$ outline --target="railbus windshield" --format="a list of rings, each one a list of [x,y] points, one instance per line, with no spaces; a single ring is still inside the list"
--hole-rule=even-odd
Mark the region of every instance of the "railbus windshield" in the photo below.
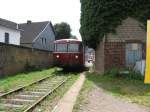
[[[73,44],[75,43],[62,44],[58,43],[60,44],[55,44],[55,51],[58,52],[80,52],[82,49],[82,44],[75,44],[77,43]]]
[[[79,52],[79,44],[68,44],[68,52]]]
[[[67,44],[56,44],[55,47],[55,51],[58,52],[67,52]]]

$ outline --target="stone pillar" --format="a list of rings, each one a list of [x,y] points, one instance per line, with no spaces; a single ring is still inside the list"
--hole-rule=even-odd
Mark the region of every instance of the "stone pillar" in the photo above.
[[[100,42],[100,43],[97,47],[95,54],[95,72],[102,74],[104,73],[104,42]]]

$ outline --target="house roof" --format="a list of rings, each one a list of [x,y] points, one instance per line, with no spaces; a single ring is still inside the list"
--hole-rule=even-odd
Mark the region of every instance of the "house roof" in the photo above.
[[[146,31],[141,27],[142,25],[140,22],[135,19],[134,19],[130,17],[129,17],[122,21],[122,24],[117,27],[116,30],[116,34],[109,33],[107,36],[107,41],[130,41],[134,40],[141,41],[145,42],[146,40]]]
[[[21,33],[21,43],[32,43],[32,42],[39,34],[39,33],[43,31],[44,29],[48,24],[49,23],[51,23],[49,21],[46,21],[42,22],[33,22],[27,23],[19,24],[19,29],[23,30]]]
[[[7,20],[0,18],[0,25],[4,26],[5,27],[18,30],[17,25],[17,23]]]

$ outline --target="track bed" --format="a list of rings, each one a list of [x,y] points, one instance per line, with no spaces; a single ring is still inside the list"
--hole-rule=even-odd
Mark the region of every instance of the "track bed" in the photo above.
[[[60,75],[58,76],[48,77],[41,81],[37,81],[37,82],[26,87],[20,88],[19,90],[11,92],[7,94],[0,97],[0,112],[29,112],[31,111],[42,101],[54,91],[64,83],[66,82],[68,78],[66,76]]]

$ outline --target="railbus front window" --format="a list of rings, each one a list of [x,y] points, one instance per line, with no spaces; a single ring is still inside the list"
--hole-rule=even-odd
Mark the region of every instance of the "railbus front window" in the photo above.
[[[79,52],[79,44],[68,44],[68,52]]]
[[[82,52],[83,52],[83,48],[84,49],[82,42],[79,46],[79,51]]]
[[[56,52],[67,52],[67,44],[56,44]]]

